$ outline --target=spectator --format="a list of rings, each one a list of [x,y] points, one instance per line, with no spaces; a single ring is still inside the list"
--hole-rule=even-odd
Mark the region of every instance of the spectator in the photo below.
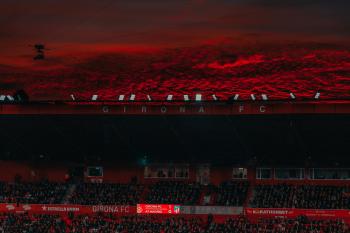
[[[243,205],[247,195],[249,184],[248,182],[223,182],[219,187],[217,191],[217,195],[216,202],[217,205],[236,206],[241,206]]]
[[[160,204],[165,203],[178,204],[191,205],[198,204],[201,192],[201,185],[197,183],[174,182],[162,181],[150,186],[148,194],[146,201],[148,203]]]
[[[69,202],[74,204],[93,205],[99,204],[104,205],[135,205],[139,202],[144,189],[143,185],[133,184],[119,184],[99,183],[101,184],[93,183],[83,183],[78,185],[77,185],[76,189],[71,198]]]
[[[27,203],[48,204],[61,203],[61,202],[66,192],[67,185],[53,182],[42,181],[37,183],[22,183],[24,182],[16,183],[0,183],[0,202],[5,203]]]
[[[293,208],[316,209],[350,209],[350,204],[349,187],[345,186],[307,185],[294,185],[280,184],[278,185],[259,185],[255,187],[253,200],[250,203],[252,207],[271,208]]]

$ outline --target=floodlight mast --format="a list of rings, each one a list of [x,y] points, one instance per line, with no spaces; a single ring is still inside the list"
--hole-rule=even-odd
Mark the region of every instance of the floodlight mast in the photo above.
[[[38,43],[34,45],[33,44],[33,48],[36,52],[36,54],[33,58],[33,60],[44,60],[45,58],[45,52],[46,48],[44,44]]]

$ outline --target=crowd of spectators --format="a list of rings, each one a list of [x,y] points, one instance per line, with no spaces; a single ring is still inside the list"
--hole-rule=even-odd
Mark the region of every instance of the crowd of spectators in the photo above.
[[[4,214],[0,215],[0,233],[62,233],[66,232],[66,225],[64,221],[60,216],[56,215],[30,215],[23,213],[25,214]]]
[[[136,184],[131,183],[127,184],[122,184],[100,183],[83,183],[77,185],[75,190],[70,199],[69,202],[73,204],[92,205],[100,204],[101,205],[134,205],[139,203],[142,194],[144,190],[144,186]]]
[[[344,186],[314,185],[296,185],[280,184],[278,185],[260,185],[256,186],[253,194],[253,198],[251,202],[251,207],[272,208],[293,208],[316,209],[350,209],[350,198],[349,187]]]
[[[210,223],[207,229],[206,233],[217,233],[215,232],[227,233],[231,232],[232,233],[345,233],[349,231],[349,227],[344,221],[340,220],[315,221],[311,221],[306,218],[301,216],[295,219],[285,219],[281,218],[267,219],[260,219],[256,222],[251,222],[247,219],[242,217],[238,219],[229,219],[223,224],[219,224],[214,222],[214,221]]]
[[[16,214],[6,214],[0,216],[0,233],[10,232],[13,233],[93,233],[154,233],[349,233],[349,227],[343,220],[327,220],[321,221],[309,220],[303,216],[296,219],[284,219],[280,218],[270,219],[260,219],[253,222],[242,216],[228,219],[224,222],[219,223],[213,220],[210,216],[206,219],[195,217],[186,218],[182,217],[146,216],[139,216],[135,215],[129,216],[116,216],[99,214],[90,216],[86,215],[80,215],[64,218],[53,215],[38,215]]]
[[[152,216],[130,216],[118,217],[99,215],[93,216],[79,216],[73,219],[72,223],[69,227],[71,233],[90,232],[99,232],[128,233],[140,232],[145,233],[171,233],[202,232],[199,223],[201,223],[200,219],[187,219],[180,217],[175,217],[163,218]]]
[[[249,182],[234,182],[228,181],[230,182],[225,182],[223,183],[217,188],[216,193],[216,202],[215,200],[216,205],[235,206],[242,206],[244,203],[246,199],[249,186]]]
[[[275,208],[292,207],[293,205],[293,193],[294,186],[285,184],[280,184],[278,185],[259,185],[255,186],[255,188],[253,192],[253,199],[250,203],[252,207],[269,208]]]
[[[189,183],[176,181],[172,182],[166,181],[162,181],[157,183],[150,186],[148,192],[147,198],[146,199],[146,203],[157,203],[161,204],[166,203],[178,204],[191,205],[199,204],[202,187],[199,183]]]
[[[297,208],[320,209],[350,209],[350,203],[349,188],[344,186],[330,186],[308,185],[304,185],[297,188],[294,200],[295,204],[294,207]]]
[[[248,197],[249,183],[246,181],[233,181],[225,182],[218,186],[212,185],[204,186],[197,183],[191,183],[180,181],[161,181],[154,184],[146,185],[141,185],[136,182],[132,182],[125,184],[99,183],[87,183],[73,184],[42,181],[34,183],[17,182],[9,183],[0,182],[0,203],[47,204],[60,204],[64,201],[71,204],[94,205],[135,205],[142,202],[156,204],[208,205],[233,206],[243,206]],[[350,209],[350,190],[348,186],[324,185],[302,185],[282,184],[268,185],[256,185],[252,191],[252,197],[248,204],[252,207],[267,208],[292,208],[315,209]],[[76,186],[68,196],[69,187]]]
[[[6,183],[0,182],[0,203],[26,203],[49,204],[60,204],[66,192],[67,187],[65,184],[52,182],[42,181],[43,182],[31,183],[18,182],[10,183]]]

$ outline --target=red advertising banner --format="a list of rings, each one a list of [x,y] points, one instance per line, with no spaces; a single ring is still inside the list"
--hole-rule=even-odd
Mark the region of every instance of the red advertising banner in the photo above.
[[[291,218],[295,218],[299,216],[305,216],[309,218],[318,219],[335,219],[339,218],[346,219],[350,218],[350,210],[336,210],[306,209],[280,208],[282,209],[276,208],[245,208],[245,215],[251,218],[272,218],[276,217]]]
[[[137,213],[140,214],[180,214],[180,207],[179,205],[167,204],[137,204]]]
[[[20,205],[9,203],[2,203],[0,206],[0,212],[26,212],[36,214],[66,214],[70,212],[80,214],[84,214],[105,213],[119,215],[136,214],[136,206],[110,205],[97,205],[89,206],[81,205],[49,204],[18,204]]]
[[[211,214],[221,216],[236,216],[242,214],[242,207],[222,207],[184,206],[169,204],[138,204],[137,206],[119,205],[94,205],[88,206],[84,205],[54,204],[24,204],[0,203],[0,213],[8,212],[13,213],[21,213],[26,212],[32,214],[56,214],[65,215],[71,212],[77,214],[84,214],[105,213],[117,215],[142,214],[171,214],[194,215],[200,215]],[[244,208],[243,212],[249,219],[268,218],[282,217],[285,218],[295,218],[299,216],[305,216],[311,219],[343,219],[350,222],[350,210],[343,209],[341,210],[325,210],[309,209],[277,208]]]

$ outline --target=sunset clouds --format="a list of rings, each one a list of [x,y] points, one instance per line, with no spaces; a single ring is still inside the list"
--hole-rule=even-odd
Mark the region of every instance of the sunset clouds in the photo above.
[[[349,36],[350,20],[347,11],[350,6],[349,1],[341,0],[326,1],[322,0],[311,1],[307,0],[280,1],[272,0],[181,0],[123,0],[119,1],[111,0],[62,0],[58,1],[54,0],[1,0],[0,16],[0,40],[21,42],[44,41],[51,43],[100,43],[172,45],[193,43],[212,38],[251,33],[282,35],[319,37],[332,37],[346,40]]]
[[[0,0],[0,90],[11,92],[13,89],[22,88],[34,97],[47,98],[47,92],[58,94],[50,98],[60,98],[83,88],[87,97],[91,92],[102,91],[109,99],[118,91],[122,93],[141,93],[146,94],[157,91],[160,97],[172,89],[180,95],[185,91],[192,92],[200,90],[209,94],[214,90],[230,95],[231,90],[241,90],[241,93],[252,93],[252,91],[268,90],[279,99],[289,87],[295,86],[294,90],[309,94],[308,89],[313,84],[313,90],[329,89],[329,97],[333,97],[349,89],[348,82],[350,29],[350,0],[29,0]],[[33,61],[35,43],[44,43],[47,48],[45,61]]]

